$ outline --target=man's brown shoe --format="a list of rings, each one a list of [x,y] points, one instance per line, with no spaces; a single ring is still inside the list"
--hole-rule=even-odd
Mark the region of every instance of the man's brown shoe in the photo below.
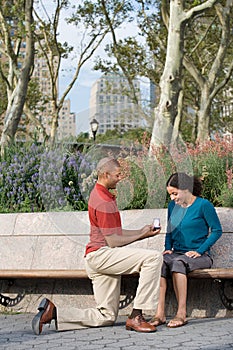
[[[55,305],[49,300],[50,299],[44,298],[41,302],[38,308],[39,311],[32,321],[32,328],[35,334],[38,335],[42,332],[42,328],[44,324],[51,323],[51,322],[54,318],[56,328],[57,330],[57,318],[56,309]]]
[[[133,330],[139,332],[154,332],[157,330],[156,327],[147,322],[146,321],[142,315],[139,315],[134,318],[128,318],[126,322],[126,329],[129,330]]]

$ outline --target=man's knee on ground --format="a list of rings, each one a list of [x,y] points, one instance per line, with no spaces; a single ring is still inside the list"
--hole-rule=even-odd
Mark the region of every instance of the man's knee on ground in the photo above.
[[[100,308],[102,309],[99,309],[100,313],[104,316],[103,321],[103,326],[106,326],[113,325],[116,320],[118,315],[111,311],[104,308]]]

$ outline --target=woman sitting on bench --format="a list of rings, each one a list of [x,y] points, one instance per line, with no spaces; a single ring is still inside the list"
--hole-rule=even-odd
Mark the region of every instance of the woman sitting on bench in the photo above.
[[[168,218],[167,231],[165,241],[165,250],[163,253],[163,262],[161,276],[159,304],[155,315],[150,322],[152,325],[157,326],[166,323],[165,308],[165,298],[167,286],[167,278],[171,275],[178,306],[176,316],[166,325],[172,329],[187,324],[186,313],[187,289],[187,274],[194,270],[208,268],[212,267],[213,261],[209,254],[209,250],[222,234],[222,230],[220,222],[214,207],[208,200],[200,197],[202,189],[202,182],[196,177],[191,177],[184,173],[176,173],[171,175],[167,182],[167,190],[171,200],[168,207]]]

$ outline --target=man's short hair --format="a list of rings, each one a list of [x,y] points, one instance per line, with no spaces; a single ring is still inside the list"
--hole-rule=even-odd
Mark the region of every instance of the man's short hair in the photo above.
[[[114,170],[115,168],[120,167],[120,163],[113,157],[104,157],[106,158],[102,158],[98,163],[96,168],[97,172],[98,175],[106,172],[110,172]]]

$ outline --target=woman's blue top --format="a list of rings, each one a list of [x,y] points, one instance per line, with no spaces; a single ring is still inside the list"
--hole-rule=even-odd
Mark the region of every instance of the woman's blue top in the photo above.
[[[214,206],[206,199],[199,197],[197,197],[191,206],[184,208],[178,205],[173,201],[170,202],[168,208],[168,218],[167,231],[165,241],[165,250],[174,250],[174,252],[180,252],[195,251],[201,254],[208,252],[212,246],[222,235],[222,228]]]

